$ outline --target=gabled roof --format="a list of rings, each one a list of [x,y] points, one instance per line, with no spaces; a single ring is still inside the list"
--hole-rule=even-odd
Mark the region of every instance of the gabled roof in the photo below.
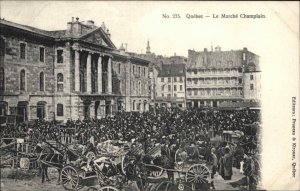
[[[35,33],[49,37],[53,37],[50,33],[49,35],[49,31],[47,31],[40,29],[25,25],[23,25],[16,23],[12,22],[2,19],[0,20],[0,24],[1,24],[13,27],[29,32]]]
[[[99,28],[96,28],[92,30],[91,30],[84,34],[78,37],[78,39],[80,39],[84,41],[88,39],[89,37],[93,37],[94,34],[94,36],[98,33],[103,41],[104,41],[105,44],[111,48],[116,49],[116,47],[111,40],[104,31],[101,27],[97,27]],[[101,45],[93,42],[89,42],[94,44]]]
[[[101,38],[105,43],[105,45],[111,48],[116,49],[115,45],[113,43],[101,27],[97,27],[91,30],[90,30],[83,34],[79,36],[73,36],[69,34],[68,35],[66,30],[64,30],[48,31],[29,26],[16,23],[1,19],[0,21],[0,25],[1,24],[16,28],[29,32],[45,36],[50,38],[59,39],[65,39],[69,38],[81,40],[86,41],[87,39],[89,37],[96,33],[99,33],[101,37]],[[88,41],[86,42],[92,43],[98,45],[102,45],[103,47],[103,44],[96,43],[92,41]]]

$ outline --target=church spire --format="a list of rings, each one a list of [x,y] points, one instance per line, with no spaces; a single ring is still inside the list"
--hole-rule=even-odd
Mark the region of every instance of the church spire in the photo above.
[[[146,52],[146,54],[151,54],[150,48],[150,44],[148,39],[147,43]]]

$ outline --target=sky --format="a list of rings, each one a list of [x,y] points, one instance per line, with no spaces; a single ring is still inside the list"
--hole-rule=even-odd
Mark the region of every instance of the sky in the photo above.
[[[147,40],[150,41],[151,51],[158,55],[164,55],[168,56],[175,55],[188,56],[188,49],[193,49],[200,52],[205,48],[219,46],[224,50],[238,50],[246,47],[252,52],[260,56],[260,64],[262,72],[261,84],[262,88],[263,148],[263,184],[265,189],[275,190],[299,189],[300,166],[297,162],[298,178],[291,178],[292,166],[291,154],[292,126],[291,114],[292,108],[292,97],[297,97],[297,108],[299,108],[299,2],[200,2],[196,1],[180,2],[147,1],[139,2],[130,1],[126,2],[110,1],[42,1],[0,1],[0,17],[10,21],[47,30],[64,30],[72,17],[79,17],[79,21],[94,20],[98,27],[104,21],[111,33],[113,41],[117,48],[123,43],[128,43],[128,51],[139,53],[146,51]],[[262,14],[267,17],[263,19],[230,19],[212,18],[213,14],[217,15],[224,14]],[[211,17],[201,19],[186,19],[187,14],[197,14]],[[167,19],[163,18],[163,14],[173,15],[178,13],[182,18]],[[300,143],[295,150],[299,150]],[[297,110],[297,116],[299,116],[299,110]],[[297,137],[299,144],[300,136]],[[297,156],[299,162],[299,152]]]
[[[259,43],[267,38],[272,38],[285,31],[277,31],[274,19],[280,24],[280,19],[277,19],[278,15],[288,18],[300,17],[297,8],[297,3],[279,3],[249,2],[245,3],[223,2],[165,2],[161,1],[155,2],[149,1],[143,2],[91,1],[0,1],[1,7],[1,17],[7,20],[47,30],[61,30],[66,29],[67,22],[71,21],[71,17],[79,17],[79,21],[94,20],[96,25],[100,26],[103,21],[109,29],[112,35],[112,40],[117,47],[120,47],[121,43],[127,43],[129,51],[138,53],[145,52],[147,40],[150,40],[151,51],[159,55],[165,55],[170,56],[176,54],[178,55],[187,56],[188,49],[192,49],[201,51],[205,48],[211,49],[211,47],[219,46],[224,50],[237,50],[247,46],[249,50],[259,54],[263,48]],[[267,19],[215,19],[211,18],[201,19],[186,19],[187,14],[197,14],[201,15],[224,14],[262,14],[266,15]],[[162,18],[163,13],[171,16],[174,14],[180,14],[181,19],[166,19]],[[285,23],[293,32],[298,29],[291,23]]]

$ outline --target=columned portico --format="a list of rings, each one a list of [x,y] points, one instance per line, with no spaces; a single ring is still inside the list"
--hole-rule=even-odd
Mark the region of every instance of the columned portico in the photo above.
[[[87,82],[87,89],[86,87],[87,93],[91,93],[92,84],[91,81],[91,63],[92,65],[91,60],[91,53],[88,53],[87,57],[86,68],[87,72],[86,70],[87,78],[86,77]]]
[[[80,91],[80,72],[79,74],[80,67],[79,52],[78,50],[75,50],[75,62],[74,75],[75,81],[74,79],[75,87],[75,91],[78,92]]]
[[[97,73],[98,71],[97,76],[98,82],[98,86],[97,90],[98,88],[98,93],[101,94],[102,92],[102,58],[100,55],[98,58],[98,68]]]
[[[112,92],[112,70],[111,57],[108,58],[107,69],[107,75],[108,73],[107,80],[107,88],[108,92],[107,93],[111,94]]]

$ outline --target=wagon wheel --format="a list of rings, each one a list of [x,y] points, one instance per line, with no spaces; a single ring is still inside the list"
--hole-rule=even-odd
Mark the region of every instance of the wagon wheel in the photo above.
[[[178,187],[173,183],[168,181],[165,181],[158,183],[153,190],[158,191],[179,191]]]
[[[67,166],[63,168],[61,172],[61,179],[63,187],[67,190],[76,190],[78,187],[80,179],[78,173],[76,169],[71,166]]]
[[[182,151],[184,150],[182,149],[178,149],[175,154],[175,168],[178,170],[182,171],[184,167],[184,165],[186,161],[186,159],[182,159],[179,155],[181,150]]]
[[[93,160],[97,157],[96,156],[94,152],[91,151],[87,153],[86,156],[88,159]]]
[[[90,187],[86,190],[89,191],[98,191],[98,189],[94,187]]]
[[[104,186],[106,187],[102,187],[97,191],[120,191],[116,188],[111,186]]]
[[[125,169],[128,165],[129,162],[128,155],[122,155],[121,158],[121,169],[123,174],[125,175],[126,173]]]
[[[208,183],[210,179],[210,172],[208,168],[204,165],[200,164],[195,164],[190,167],[186,173],[186,182],[188,182],[194,184]]]

